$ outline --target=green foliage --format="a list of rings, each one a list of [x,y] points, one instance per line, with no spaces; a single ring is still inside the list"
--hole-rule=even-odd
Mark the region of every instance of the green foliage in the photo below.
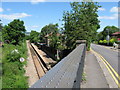
[[[100,27],[98,17],[97,11],[100,6],[99,7],[98,3],[90,2],[80,2],[82,3],[77,2],[73,2],[72,4],[71,2],[71,6],[72,10],[69,12],[70,11],[64,12],[63,17],[63,21],[65,22],[64,27],[63,34],[64,32],[65,36],[66,45],[68,49],[72,49],[74,48],[76,44],[75,45],[76,40],[87,40],[87,50],[90,50],[90,46],[91,42],[97,37],[95,36],[97,33],[97,29],[101,28]]]
[[[35,43],[39,41],[39,33],[35,31],[32,30],[29,37],[30,37],[30,42]]]
[[[97,34],[97,38],[96,41],[103,40],[103,36],[102,32],[98,32]]]
[[[41,42],[46,42],[46,38],[48,40],[49,38],[50,42],[50,47],[54,47],[53,48],[61,50],[64,49],[64,46],[62,46],[62,37],[60,33],[59,34],[58,24],[48,24],[50,25],[46,25],[46,26],[42,28],[40,35],[40,38]]]
[[[116,38],[112,38],[112,40],[111,38],[109,42],[111,46],[112,45],[113,45],[115,41],[117,44],[117,39]]]
[[[82,81],[86,81],[86,73],[82,73]]]
[[[109,42],[107,40],[103,40],[103,44],[107,45],[106,44]]]
[[[2,41],[2,32],[0,30],[0,41]]]
[[[19,61],[20,56],[21,57],[24,57],[26,60],[27,56],[27,52],[26,43],[24,42],[23,44],[23,42],[19,45],[15,45],[17,46],[10,44],[5,44],[3,48],[3,55],[2,59],[3,63],[2,61],[3,65],[2,63],[3,68],[1,69],[3,69],[2,82],[2,87],[5,88],[28,88],[27,77],[24,76],[25,71],[23,67],[26,63],[26,61],[22,63]],[[17,49],[19,53],[15,53],[17,52],[12,53],[10,53],[14,51],[12,50],[14,50]]]
[[[26,40],[30,40],[30,36],[28,35],[26,35],[25,38]]]
[[[2,29],[3,28],[1,20],[0,21],[0,33]]]
[[[114,33],[119,31],[119,28],[114,26],[106,26],[102,32],[99,32],[97,36],[98,40],[102,40],[106,39],[106,38],[109,33],[110,36]],[[109,31],[108,32],[108,30],[109,30]]]
[[[99,44],[104,45],[108,45],[109,42],[109,46],[112,46],[114,42],[117,42],[116,38],[113,38],[108,41],[106,40],[99,40]]]
[[[2,30],[2,36],[4,41],[7,40],[9,40],[12,44],[16,45],[21,41],[23,40],[25,36],[25,32],[26,30],[25,29],[24,22],[19,20],[20,19],[16,19],[14,20],[7,25],[4,26]]]
[[[19,61],[20,57],[21,57],[19,53],[15,52],[11,53],[9,53],[6,58],[8,61],[12,62]]]
[[[64,50],[66,48],[62,45],[58,45],[58,49],[60,50]]]
[[[101,44],[104,42],[101,40],[98,42]]]
[[[113,43],[117,41],[115,38],[111,38],[113,39],[110,39],[110,43]]]
[[[58,24],[51,24],[44,26],[41,30],[40,34],[40,38],[41,42],[45,42],[45,36],[50,34],[54,34],[54,35],[58,33],[59,32],[58,28]],[[56,38],[56,37],[55,36],[55,38]]]

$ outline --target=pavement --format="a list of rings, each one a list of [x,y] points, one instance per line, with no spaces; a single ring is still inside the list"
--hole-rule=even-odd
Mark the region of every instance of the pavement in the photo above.
[[[109,86],[103,72],[98,62],[96,57],[95,56],[92,52],[93,51],[90,51],[86,53],[86,57],[84,67],[84,71],[86,79],[86,81],[83,81],[81,85],[81,88],[109,88]]]

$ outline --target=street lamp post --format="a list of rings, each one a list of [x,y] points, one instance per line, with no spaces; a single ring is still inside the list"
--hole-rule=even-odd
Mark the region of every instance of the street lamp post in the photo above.
[[[109,33],[109,29],[106,29],[108,33],[107,37],[108,43],[107,43],[109,46],[109,38],[110,40]]]

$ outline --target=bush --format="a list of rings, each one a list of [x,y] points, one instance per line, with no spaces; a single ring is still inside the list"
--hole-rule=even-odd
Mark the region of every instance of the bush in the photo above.
[[[7,58],[8,61],[12,62],[19,61],[19,60],[21,56],[19,53],[13,52],[12,54],[12,52],[8,54],[6,58]]]
[[[108,41],[106,40],[101,40],[100,39],[99,44],[104,45],[108,45]]]
[[[115,43],[113,42],[117,42],[117,39],[116,38],[112,38],[112,40],[111,38],[109,43],[111,46]]]
[[[107,45],[108,41],[107,40],[103,40],[103,44],[106,45]]]
[[[4,45],[2,59],[3,63],[2,61],[3,65],[2,63],[3,68],[1,69],[3,69],[2,76],[2,88],[28,88],[27,78],[28,77],[24,76],[25,71],[23,67],[26,63],[26,61],[22,63],[19,61],[20,57],[24,57],[26,60],[27,56],[27,52],[26,43],[25,42],[21,44],[23,45],[18,45],[14,46],[16,45],[6,44]],[[18,52],[14,51],[17,50],[18,50]]]
[[[109,44],[112,45],[114,45],[112,44],[116,41],[114,39],[110,39],[110,40]]]
[[[100,39],[99,44],[102,44],[104,42],[101,40]]]

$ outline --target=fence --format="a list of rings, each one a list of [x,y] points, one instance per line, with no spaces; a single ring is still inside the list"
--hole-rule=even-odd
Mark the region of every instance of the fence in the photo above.
[[[57,60],[56,53],[57,55],[57,50],[54,49],[54,48],[46,46],[47,45],[38,45],[39,49],[43,50],[44,52],[54,60]],[[59,58],[62,59],[69,54],[72,50],[68,49],[64,49],[66,50],[59,50]]]

